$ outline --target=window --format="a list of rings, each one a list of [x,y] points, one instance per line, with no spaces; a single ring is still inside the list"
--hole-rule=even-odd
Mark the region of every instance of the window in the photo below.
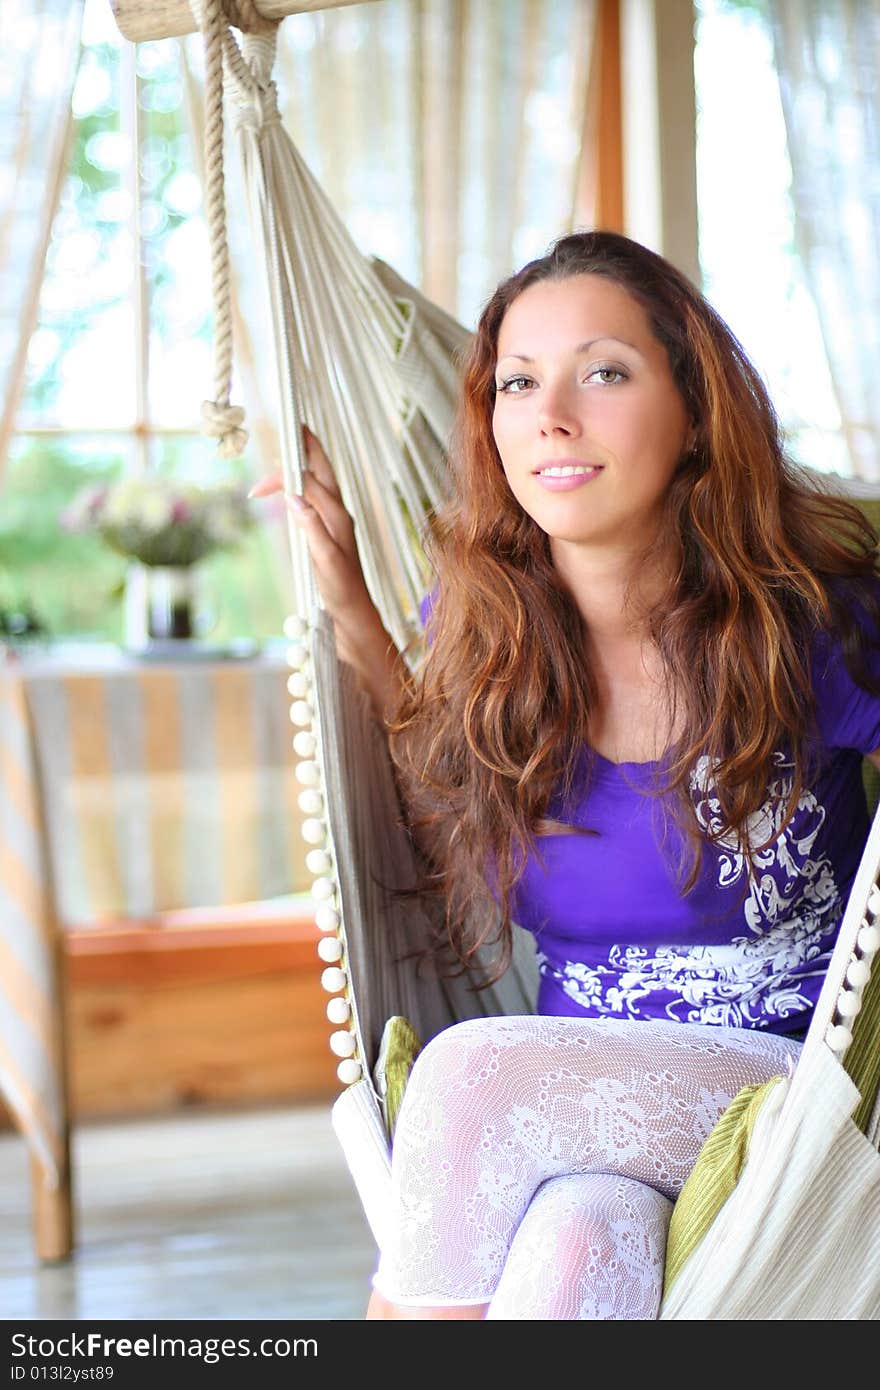
[[[74,95],[70,169],[54,228],[4,495],[0,532],[0,602],[30,597],[52,633],[121,637],[124,564],[94,537],[65,534],[57,519],[82,486],[153,469],[207,482],[228,468],[198,431],[198,408],[211,389],[209,258],[201,207],[200,155],[191,138],[191,80],[175,39],[133,46],[120,37],[106,0],[85,0],[82,53]],[[590,163],[592,134],[584,141],[597,9],[592,0],[474,0],[468,3],[385,1],[288,18],[280,35],[278,74],[284,119],[362,250],[380,255],[466,322],[472,322],[497,280],[568,226],[590,221],[582,162]],[[206,561],[220,617],[216,638],[279,632],[289,583],[283,506],[241,549]],[[252,395],[273,390],[265,360],[249,360],[236,342],[249,416],[253,445],[235,467],[242,478],[271,465],[275,440],[255,427]],[[234,253],[249,234],[230,169],[230,238]],[[259,285],[237,284],[247,323],[260,322]],[[186,47],[197,70],[199,43]],[[272,516],[272,504],[260,504],[262,522]],[[388,79],[376,87],[377,67]]]
[[[123,473],[158,470],[203,483],[227,476],[245,478],[255,472],[253,458],[227,465],[198,430],[199,407],[211,384],[209,259],[198,178],[186,113],[179,46],[172,40],[134,46],[121,38],[105,0],[86,0],[81,57],[74,92],[69,169],[56,218],[40,297],[38,326],[30,341],[27,378],[5,483],[0,535],[0,606],[28,601],[52,634],[75,633],[114,639],[121,637],[121,594],[126,563],[93,536],[66,534],[58,520],[83,485],[111,481]],[[204,562],[218,620],[212,636],[220,641],[234,635],[265,636],[279,633],[284,614],[284,552],[262,525],[238,548]]]
[[[725,319],[764,378],[787,435],[790,451],[800,461],[822,471],[851,472],[815,305],[807,289],[796,244],[788,148],[768,18],[760,0],[697,0],[696,58],[699,243],[704,292]]]

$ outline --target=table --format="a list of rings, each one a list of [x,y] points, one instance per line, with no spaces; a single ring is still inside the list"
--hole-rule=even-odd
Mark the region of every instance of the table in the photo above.
[[[137,920],[151,921],[167,910],[253,902],[300,891],[308,886],[299,821],[283,645],[246,657],[221,659],[188,644],[175,659],[136,659],[104,644],[69,644],[0,658],[0,1090],[30,1147],[38,1250],[43,1258],[62,1258],[71,1246],[69,1138],[65,1071],[63,931]]]

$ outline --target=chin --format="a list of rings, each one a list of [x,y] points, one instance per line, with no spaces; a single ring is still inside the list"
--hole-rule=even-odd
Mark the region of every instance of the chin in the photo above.
[[[596,527],[574,526],[560,525],[558,521],[548,528],[538,520],[538,524],[550,540],[572,545],[587,545],[604,543],[615,538],[613,534]]]

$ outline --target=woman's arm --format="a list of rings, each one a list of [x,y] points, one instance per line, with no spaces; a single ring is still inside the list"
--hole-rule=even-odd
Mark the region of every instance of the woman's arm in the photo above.
[[[405,688],[407,672],[403,657],[386,630],[374,605],[370,603],[359,612],[349,612],[334,620],[337,651],[340,659],[351,665],[363,689],[369,695],[375,716],[382,727],[392,715]]]
[[[404,660],[384,626],[365,583],[356,544],[353,520],[346,510],[330,463],[316,436],[304,430],[309,470],[304,474],[303,497],[287,498],[286,503],[306,537],[318,587],[333,624],[338,657],[352,667],[363,690],[368,694],[376,720],[383,731],[402,694],[408,676]],[[269,496],[284,489],[282,479],[276,475],[260,481],[250,492],[252,498]],[[437,845],[410,827],[414,842],[428,863],[437,863]]]
[[[366,585],[357,548],[353,519],[345,507],[333,470],[320,441],[305,426],[303,430],[308,466],[303,476],[303,495],[284,499],[295,521],[305,534],[317,583],[327,612],[333,621],[338,656],[353,667],[363,689],[367,692],[380,724],[390,715],[402,690],[406,675],[404,661],[383,625]],[[265,497],[283,490],[282,477],[275,475],[260,481],[250,492],[251,498]]]

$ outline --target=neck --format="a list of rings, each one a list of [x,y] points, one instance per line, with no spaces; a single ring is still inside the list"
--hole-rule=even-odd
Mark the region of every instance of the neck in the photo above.
[[[667,558],[656,557],[648,567],[642,563],[642,553],[623,548],[588,548],[551,539],[551,553],[555,567],[566,585],[587,626],[592,642],[599,646],[624,642],[641,642],[647,633],[646,616],[668,579],[669,565]]]

